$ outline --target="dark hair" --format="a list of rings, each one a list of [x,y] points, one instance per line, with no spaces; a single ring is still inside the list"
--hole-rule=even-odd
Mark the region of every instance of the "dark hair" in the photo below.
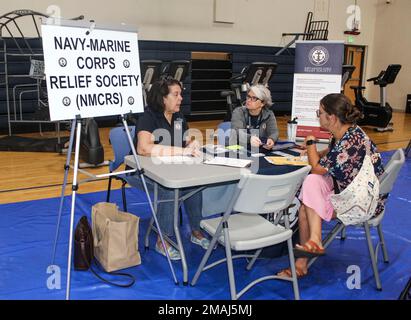
[[[159,112],[164,112],[165,106],[163,100],[163,98],[169,94],[169,87],[174,85],[178,85],[183,90],[181,82],[173,78],[164,78],[153,83],[147,97],[147,102],[149,107],[153,110]]]
[[[353,106],[349,98],[343,94],[339,93],[333,93],[325,96],[321,99],[320,103],[323,107],[325,112],[331,115],[335,115],[343,124],[354,124],[361,118],[362,114],[357,107]]]

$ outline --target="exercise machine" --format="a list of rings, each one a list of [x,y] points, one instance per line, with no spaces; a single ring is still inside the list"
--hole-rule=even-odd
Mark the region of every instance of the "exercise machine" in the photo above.
[[[141,74],[142,78],[143,98],[143,102],[145,107],[147,106],[147,96],[152,86],[152,84],[162,78],[169,77],[175,78],[179,81],[183,81],[187,77],[190,64],[190,61],[186,60],[175,60],[168,62],[164,62],[160,60],[141,60],[140,65]],[[137,125],[137,115],[133,115],[133,116],[129,118],[129,122],[133,125]]]
[[[141,74],[142,76],[143,98],[143,102],[146,107],[146,102],[147,94],[150,90],[153,83],[158,80],[160,76],[161,68],[163,62],[160,60],[142,60],[140,63]]]
[[[98,124],[94,118],[88,118],[82,120],[80,151],[80,158],[83,162],[79,163],[79,168],[97,167],[101,166],[108,165],[108,161],[104,161],[104,149],[102,145],[100,140]]]
[[[147,95],[151,88],[152,84],[162,78],[170,77],[175,79],[181,82],[183,82],[187,76],[190,64],[190,61],[186,60],[175,60],[168,62],[164,62],[160,60],[142,60],[140,64],[142,77],[143,95],[144,105],[147,105],[146,101]]]
[[[162,77],[171,77],[180,81],[184,80],[188,73],[188,69],[190,62],[185,60],[177,60],[169,62],[165,64],[159,60],[143,60],[141,63],[142,85],[143,89],[143,97],[145,98],[153,83]],[[81,168],[102,166],[103,165],[108,165],[108,161],[104,161],[104,150],[100,140],[98,124],[93,118],[84,119],[83,121],[80,150],[80,159],[86,163],[80,163],[79,167]],[[136,124],[137,118],[131,119],[129,123]]]
[[[64,121],[50,121],[44,73],[44,61],[42,45],[42,38],[40,25],[42,20],[53,17],[46,14],[26,9],[14,10],[0,15],[0,91],[2,92],[0,100],[0,112],[3,113],[3,105],[7,110],[8,135],[12,137],[12,125],[17,123],[20,128],[22,124],[38,125],[40,135],[43,135],[42,128],[43,125],[54,124],[56,129],[57,143],[54,150],[61,150],[65,139],[61,139],[60,134],[60,123],[68,123]],[[69,20],[83,20],[85,16],[81,15]],[[37,151],[43,151],[42,147]],[[35,151],[35,147],[31,150]]]
[[[220,93],[222,97],[226,98],[227,102],[227,112],[224,121],[230,121],[232,112],[238,106],[242,105],[242,92],[246,92],[251,86],[259,84],[263,85],[268,87],[268,83],[272,77],[278,65],[277,63],[269,62],[253,62],[248,66],[243,69],[240,74],[231,78],[230,81],[240,81],[240,83],[231,83],[231,90],[225,90]]]
[[[165,64],[163,67],[160,78],[161,77],[170,77],[177,80],[183,83],[188,74],[190,63],[190,61],[186,60],[174,60]]]
[[[363,125],[376,126],[375,130],[379,132],[394,131],[390,123],[392,116],[392,108],[386,100],[386,88],[388,84],[393,84],[401,68],[401,64],[390,64],[386,70],[381,71],[378,76],[366,80],[369,82],[373,81],[374,84],[380,86],[380,102],[371,102],[364,98],[362,92],[366,88],[363,86],[351,86],[350,88],[354,90],[355,94],[355,105],[363,112],[363,118],[357,124]]]
[[[353,65],[343,65],[342,67],[342,71],[341,88],[341,93],[344,93],[344,87],[347,82],[348,81],[350,80],[355,69],[355,66]]]

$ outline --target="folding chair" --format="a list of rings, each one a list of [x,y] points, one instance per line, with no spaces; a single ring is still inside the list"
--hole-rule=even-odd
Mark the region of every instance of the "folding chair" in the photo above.
[[[114,155],[114,160],[109,160],[109,169],[110,173],[115,171],[120,165],[124,163],[124,157],[130,154],[131,148],[127,140],[127,136],[124,127],[115,127],[110,130],[109,136],[109,140],[112,146],[113,151]],[[127,212],[127,206],[125,189],[125,185],[128,184],[134,187],[141,188],[138,183],[136,183],[137,180],[136,176],[129,176],[123,173],[113,176],[117,180],[121,180],[122,184],[122,192],[123,210]],[[148,248],[149,234],[153,228],[158,233],[157,229],[153,225],[155,219],[151,218],[146,234],[145,241],[145,247]],[[110,175],[108,185],[106,202],[109,202],[111,190],[112,177]],[[157,200],[155,195],[154,197],[155,199],[154,207],[156,211],[158,203],[163,202],[174,201],[174,199],[169,199]],[[136,126],[129,126],[130,134],[133,137],[135,134]],[[182,221],[182,213],[180,207],[180,221]],[[154,193],[158,192],[154,187]],[[171,241],[167,237],[166,238],[170,243]]]
[[[225,146],[229,145],[229,140],[231,128],[231,122],[229,121],[225,122],[223,122],[218,125],[217,132],[217,140],[219,145],[221,145]]]
[[[407,156],[408,158],[409,152],[411,149],[411,138],[405,150],[405,156]]]
[[[109,136],[109,140],[112,146],[113,151],[114,155],[114,160],[109,160],[109,169],[110,173],[114,172],[120,165],[124,163],[124,157],[130,154],[131,148],[129,145],[124,127],[115,127],[110,130]],[[117,180],[122,180],[122,193],[123,207],[124,211],[127,211],[125,187],[127,183],[127,178],[126,174],[120,174],[113,177]],[[107,197],[106,202],[109,202],[111,189],[112,177],[111,175],[109,178],[107,193]],[[129,126],[130,134],[132,137],[135,136],[135,126]]]
[[[381,223],[385,213],[385,209],[381,214],[359,225],[355,225],[355,227],[363,227],[365,231],[367,243],[371,259],[372,266],[376,283],[377,290],[382,290],[382,287],[377,266],[378,256],[378,247],[381,246],[385,263],[389,262],[387,249],[382,231]],[[393,155],[385,167],[385,172],[380,178],[380,197],[387,198],[392,189],[400,171],[405,161],[404,153],[402,149],[398,149]],[[345,237],[345,228],[349,226],[345,226],[339,219],[332,230],[326,237],[323,242],[324,249],[325,247],[326,249],[339,233],[342,232],[343,236],[341,237],[342,241]],[[370,227],[376,227],[379,235],[379,241],[374,251],[374,249],[370,233]],[[317,257],[309,260],[308,267],[309,267],[316,261]]]
[[[296,193],[304,179],[311,169],[308,165],[293,172],[281,175],[267,175],[243,174],[226,211],[222,217],[215,218],[202,221],[200,226],[212,236],[211,243],[202,260],[192,281],[191,285],[195,285],[201,273],[223,262],[227,261],[227,266],[231,297],[234,300],[238,299],[253,286],[265,280],[276,279],[292,281],[295,299],[299,300],[299,292],[294,260],[292,240],[292,231],[289,226],[288,209],[292,203]],[[247,270],[251,269],[263,248],[287,241],[292,278],[272,275],[259,278],[250,283],[241,291],[237,293],[232,259],[244,257],[253,259],[247,264]],[[217,241],[225,247],[226,258],[220,260],[205,266]],[[282,210],[285,220],[285,227],[271,223],[260,215]],[[232,250],[239,251],[257,250],[254,254],[242,254],[232,256]],[[239,214],[231,214],[235,212]]]

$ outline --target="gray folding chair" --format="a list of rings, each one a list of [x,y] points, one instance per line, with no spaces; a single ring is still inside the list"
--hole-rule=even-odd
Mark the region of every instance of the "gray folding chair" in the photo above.
[[[225,122],[223,122],[218,125],[217,132],[217,140],[219,145],[221,145],[225,146],[229,145],[229,140],[231,129],[231,122],[229,121]]]
[[[127,140],[127,135],[124,127],[115,127],[110,130],[109,135],[109,140],[112,146],[114,156],[114,160],[109,160],[109,169],[110,173],[114,172],[118,168],[124,163],[124,157],[131,153],[131,148]],[[125,186],[128,182],[129,175],[123,173],[118,175],[109,177],[108,185],[106,202],[110,202],[110,197],[112,180],[113,178],[121,181],[122,183],[121,189],[122,189],[123,210],[127,212],[126,197]],[[135,126],[129,126],[130,133],[131,137],[135,137]]]
[[[409,152],[411,149],[411,138],[405,150],[405,154],[408,158]]]
[[[281,175],[258,175],[249,173],[242,175],[228,207],[223,216],[202,221],[200,226],[212,236],[211,244],[205,254],[191,283],[194,286],[202,272],[226,261],[227,265],[231,297],[234,300],[238,299],[253,286],[265,280],[276,279],[292,281],[295,299],[299,300],[299,292],[294,260],[292,240],[292,231],[289,226],[288,209],[292,203],[296,194],[304,179],[311,169],[309,165],[292,172]],[[244,257],[253,259],[247,264],[247,270],[251,269],[263,248],[287,241],[292,278],[272,275],[259,278],[250,283],[238,293],[236,287],[232,259]],[[217,241],[225,247],[226,258],[220,260],[205,266]],[[285,227],[278,224],[276,225],[259,215],[278,211],[282,211],[285,219]],[[232,256],[232,250],[237,251],[257,250],[254,254],[242,254]]]
[[[385,214],[385,210],[379,215],[372,218],[366,222],[354,227],[363,227],[365,231],[367,243],[369,251],[377,289],[381,291],[382,287],[377,266],[378,256],[378,247],[381,246],[385,263],[389,263],[388,255],[381,225],[382,220]],[[404,150],[398,148],[386,165],[384,174],[380,178],[380,197],[387,198],[392,189],[405,160]],[[345,226],[339,219],[332,230],[326,237],[323,242],[324,248],[327,248],[340,231],[344,235],[340,238],[345,239],[345,228],[349,226]],[[370,227],[376,227],[379,235],[379,241],[375,249],[373,245],[370,233]],[[316,261],[317,257],[310,260],[308,266],[309,267]]]

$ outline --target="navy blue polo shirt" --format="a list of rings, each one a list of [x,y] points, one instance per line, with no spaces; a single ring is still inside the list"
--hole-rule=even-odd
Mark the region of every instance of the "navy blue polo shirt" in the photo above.
[[[163,112],[159,112],[155,111],[149,107],[146,107],[143,115],[139,116],[137,126],[137,132],[143,131],[147,131],[154,135],[155,139],[153,143],[162,145],[171,146],[185,147],[186,143],[184,139],[184,134],[188,128],[188,125],[182,113],[178,112],[174,113],[172,117],[171,124],[166,119]]]

